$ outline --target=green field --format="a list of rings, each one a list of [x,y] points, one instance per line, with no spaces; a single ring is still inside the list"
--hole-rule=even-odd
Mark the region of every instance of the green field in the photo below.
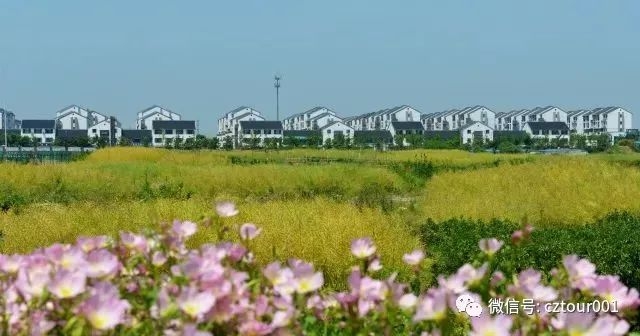
[[[201,220],[213,214],[212,205],[217,200],[234,200],[242,212],[234,223],[252,222],[264,228],[264,234],[255,242],[259,259],[298,257],[312,261],[326,272],[330,287],[342,287],[347,266],[351,264],[348,247],[351,238],[373,236],[382,255],[384,264],[403,270],[401,255],[423,244],[435,271],[441,271],[449,252],[440,245],[428,246],[439,235],[456,235],[456,227],[479,221],[486,224],[494,219],[507,221],[506,227],[515,227],[525,217],[541,230],[561,228],[585,227],[617,210],[626,211],[632,219],[626,225],[636,225],[640,207],[637,197],[640,193],[640,156],[636,154],[592,155],[577,157],[526,155],[500,155],[447,150],[415,150],[384,152],[369,150],[299,150],[277,151],[177,151],[143,148],[100,149],[77,163],[34,165],[0,163],[0,228],[5,236],[0,248],[3,253],[21,253],[59,241],[71,242],[80,234],[114,234],[121,230],[138,230],[176,219]],[[194,244],[215,241],[217,223],[197,234]],[[621,273],[626,271],[623,264],[618,268],[609,268]],[[467,236],[473,247],[477,237]],[[453,226],[451,230],[429,228]],[[424,274],[432,281],[435,274]]]

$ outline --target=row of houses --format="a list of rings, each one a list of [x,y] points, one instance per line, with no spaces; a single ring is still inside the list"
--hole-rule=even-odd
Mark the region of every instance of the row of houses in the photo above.
[[[137,113],[135,128],[127,129],[123,128],[121,123],[115,117],[106,115],[90,109],[76,105],[71,105],[56,112],[55,119],[32,119],[16,120],[15,113],[1,109],[2,129],[6,128],[10,133],[30,137],[42,145],[51,145],[57,140],[68,140],[82,138],[103,138],[107,143],[114,144],[124,137],[135,145],[141,145],[146,142],[153,146],[164,146],[167,140],[195,138],[198,132],[197,121],[193,120],[182,120],[181,115],[163,107],[156,105],[152,106]]]
[[[582,110],[566,111],[554,106],[539,107],[505,112],[496,112],[484,106],[479,105],[433,113],[422,113],[409,105],[402,105],[350,117],[340,117],[331,109],[320,106],[289,116],[281,121],[269,121],[258,111],[250,107],[242,106],[227,113],[218,120],[218,136],[222,142],[225,138],[231,138],[235,146],[242,146],[250,138],[258,138],[261,142],[268,138],[282,139],[290,136],[298,138],[314,135],[321,137],[323,142],[340,135],[346,138],[392,139],[399,135],[417,134],[429,137],[449,138],[453,136],[460,137],[464,144],[480,139],[491,141],[497,135],[522,134],[526,133],[535,138],[547,138],[568,139],[571,133],[584,134],[608,134],[613,138],[625,135],[632,127],[632,113],[623,108],[614,106]]]

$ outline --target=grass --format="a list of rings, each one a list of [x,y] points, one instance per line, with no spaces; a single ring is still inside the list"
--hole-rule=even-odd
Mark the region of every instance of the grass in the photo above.
[[[418,238],[409,234],[399,214],[385,214],[378,210],[368,208],[360,209],[352,205],[320,198],[309,201],[273,201],[261,203],[240,203],[241,214],[232,220],[225,220],[226,224],[252,222],[263,228],[263,234],[254,242],[258,260],[272,260],[275,252],[277,258],[285,260],[292,255],[312,262],[324,270],[329,286],[339,288],[343,286],[350,266],[355,262],[348,249],[352,239],[365,236],[373,238],[382,256],[382,261],[385,266],[407,271],[401,260],[402,255],[421,245]],[[19,213],[0,214],[0,228],[5,234],[5,241],[2,247],[2,253],[22,253],[57,242],[74,242],[78,235],[115,234],[122,230],[140,231],[145,228],[154,228],[162,221],[175,219],[198,220],[212,213],[211,202],[199,200],[180,201],[170,200],[156,200],[147,202],[77,202],[69,206],[57,204],[41,204],[28,206]],[[195,245],[216,241],[217,228],[200,226],[202,230],[192,239]]]
[[[613,163],[586,157],[575,158],[567,157],[550,157],[533,163],[435,175],[425,186],[425,193],[421,208],[426,217],[430,217],[437,221],[460,217],[479,219],[503,218],[518,221],[525,216],[539,226],[547,222],[580,223],[591,221],[617,209],[638,212],[640,208],[637,198],[640,193],[640,170],[620,163]]]

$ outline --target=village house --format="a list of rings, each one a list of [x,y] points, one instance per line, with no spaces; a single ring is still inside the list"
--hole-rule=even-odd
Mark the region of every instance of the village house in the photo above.
[[[322,106],[318,106],[304,112],[298,113],[290,116],[282,120],[284,130],[318,130],[327,125],[335,121],[342,121],[343,119],[337,116],[335,112],[332,110]]]
[[[20,129],[21,127],[21,121],[15,118],[15,114],[11,111],[6,110],[2,108],[0,108],[0,129],[4,129],[11,130]]]
[[[225,113],[223,117],[218,119],[218,131],[217,136],[221,144],[227,136],[235,140],[237,140],[238,130],[240,121],[264,121],[265,119],[261,112],[246,106],[241,106],[226,113]]]
[[[141,146],[146,144],[151,145],[152,141],[152,130],[122,129],[121,132],[121,138],[128,139],[133,146]]]
[[[153,129],[153,121],[166,120],[171,120],[176,121],[181,120],[181,116],[177,113],[163,107],[156,105],[154,105],[137,113],[136,125],[136,129]]]
[[[55,132],[56,120],[31,119],[27,119],[22,121],[21,136],[26,136],[31,138],[39,144],[42,145],[52,145],[55,140]]]
[[[176,138],[180,138],[183,141],[189,138],[195,138],[197,129],[195,120],[153,120],[151,129],[153,130],[153,146],[158,147],[165,146],[168,140],[174,142]]]
[[[269,121],[259,120],[257,121],[239,121],[238,135],[234,142],[234,147],[245,147],[254,144],[258,146],[265,146],[268,140],[272,139],[276,141],[281,142],[283,138],[283,129],[281,121]]]
[[[542,138],[553,139],[569,139],[569,128],[564,121],[546,122],[542,121],[540,122],[528,122],[524,124],[523,130],[530,135],[531,138],[538,139]]]
[[[463,144],[470,144],[476,142],[481,141],[485,143],[488,142],[493,141],[493,135],[494,129],[488,125],[481,122],[477,121],[468,124],[460,128],[460,134],[461,140]]]
[[[76,105],[71,105],[56,112],[56,129],[73,130],[87,130],[91,127],[108,119],[107,116],[92,110]]]
[[[335,121],[326,125],[320,129],[322,136],[322,143],[325,144],[328,140],[335,141],[337,136],[343,136],[345,140],[348,139],[352,142],[354,134],[354,129],[347,125],[341,121]]]

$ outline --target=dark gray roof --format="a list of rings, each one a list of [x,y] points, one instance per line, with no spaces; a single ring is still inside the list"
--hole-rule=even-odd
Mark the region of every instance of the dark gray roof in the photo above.
[[[395,130],[414,130],[418,129],[420,130],[424,130],[424,128],[421,122],[413,121],[396,121],[391,123]]]
[[[152,120],[152,129],[195,129],[195,121],[191,120]]]
[[[540,131],[544,131],[542,132],[554,130],[568,131],[569,129],[566,123],[564,122],[529,122],[527,123],[532,131],[532,132],[536,133]]]
[[[283,137],[292,137],[303,138],[307,138],[314,135],[321,136],[321,132],[320,131],[306,130],[286,130],[284,131],[283,132]]]
[[[151,139],[152,135],[152,131],[150,130],[143,130],[131,129],[127,130],[123,129],[122,132],[122,137],[129,139],[141,139],[146,137]]]
[[[369,130],[367,131],[354,131],[354,138],[360,142],[369,143],[375,143],[379,141],[393,141],[393,138],[390,132],[385,130]]]
[[[22,128],[28,129],[35,128],[48,128],[50,129],[55,128],[55,120],[32,120],[24,119],[26,120],[22,120]]]
[[[60,129],[56,131],[56,138],[65,139],[75,139],[79,138],[88,137],[88,135],[87,130],[68,130]]]
[[[242,106],[238,107],[226,113],[226,114],[230,114],[238,112],[245,109],[246,109],[250,108],[246,106]]]
[[[19,129],[6,129],[7,135],[19,135],[21,134],[21,130]],[[4,136],[4,129],[2,128],[0,128],[0,136]]]
[[[524,131],[494,131],[493,134],[494,140],[495,140],[503,138],[509,138],[513,139],[516,138],[523,138],[527,136],[527,133]]]
[[[247,129],[260,130],[281,130],[282,128],[282,122],[278,121],[240,121],[240,124],[241,128],[247,130]]]
[[[424,138],[431,139],[449,139],[453,138],[460,137],[460,132],[455,130],[450,130],[446,131],[425,131],[423,134]]]
[[[340,123],[344,124],[346,126],[350,127],[340,120],[336,120],[336,121],[331,122],[322,127],[321,128],[321,129],[325,129],[335,124]]]
[[[290,119],[299,116],[301,116],[308,113],[312,113],[320,110],[326,108],[322,106],[316,106],[306,111],[294,114],[286,118],[286,119]]]
[[[138,112],[138,114],[146,112],[155,108],[159,108],[162,110],[169,112],[169,113],[178,115],[180,114],[176,113],[169,109],[163,107],[159,105],[153,105],[147,108],[142,110],[143,111]]]

